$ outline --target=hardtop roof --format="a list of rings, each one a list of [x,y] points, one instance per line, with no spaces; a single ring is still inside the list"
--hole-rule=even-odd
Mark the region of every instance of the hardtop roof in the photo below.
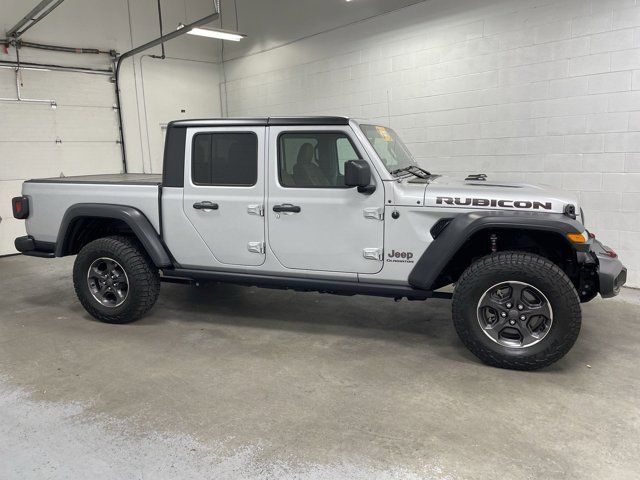
[[[202,119],[178,120],[170,122],[168,127],[182,127],[180,128],[195,127],[228,126],[298,126],[313,125],[317,126],[330,125],[349,125],[349,118],[345,117],[327,116],[309,116],[307,117],[268,117],[246,118],[224,118]]]

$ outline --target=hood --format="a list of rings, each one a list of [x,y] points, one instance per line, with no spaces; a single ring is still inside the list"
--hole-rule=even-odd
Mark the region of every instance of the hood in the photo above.
[[[577,198],[569,193],[549,186],[486,180],[482,181],[476,180],[467,181],[463,178],[458,179],[451,176],[440,176],[429,182],[425,190],[424,205],[434,207],[472,209],[486,209],[528,211],[537,211],[545,213],[563,213],[567,204],[575,205],[578,215],[580,211]]]

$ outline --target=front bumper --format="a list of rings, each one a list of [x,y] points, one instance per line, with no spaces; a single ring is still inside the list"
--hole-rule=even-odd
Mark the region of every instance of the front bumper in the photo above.
[[[598,289],[600,294],[603,298],[608,298],[616,296],[619,292],[621,287],[626,283],[627,275],[627,269],[618,258],[616,254],[610,249],[594,238],[590,248],[590,253],[594,256],[598,263],[598,275],[599,285]]]

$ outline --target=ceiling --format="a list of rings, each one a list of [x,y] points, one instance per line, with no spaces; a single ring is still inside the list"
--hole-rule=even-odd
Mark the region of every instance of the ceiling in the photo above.
[[[274,48],[310,36],[419,3],[426,0],[221,0],[222,27],[247,33],[247,38],[240,42],[224,42],[224,56],[226,60]],[[132,45],[139,45],[158,36],[156,0],[90,0],[67,0],[42,22],[29,31],[25,38],[30,41],[76,46],[114,48],[124,51]],[[165,33],[173,29],[180,23],[189,23],[213,11],[214,0],[161,0]],[[37,4],[39,0],[0,0],[3,4],[2,12],[6,15],[0,15],[0,37],[30,9]],[[170,42],[167,47],[174,56],[177,43],[181,43],[189,50],[203,50],[209,53],[202,58],[219,58],[221,42],[186,37]],[[129,23],[133,23],[135,27],[133,34],[126,31]],[[210,26],[220,28],[220,20]],[[180,56],[191,58],[186,52],[180,52]],[[132,18],[126,18],[127,10],[131,13]]]
[[[225,42],[225,60],[244,55],[277,47],[296,40],[418,3],[425,0],[268,0],[221,0],[222,20],[223,28],[236,30],[235,11],[237,7],[238,30],[249,36],[240,43]]]

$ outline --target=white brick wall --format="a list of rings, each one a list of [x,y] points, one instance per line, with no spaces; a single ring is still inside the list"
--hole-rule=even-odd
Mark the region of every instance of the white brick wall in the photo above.
[[[489,173],[491,177],[549,184],[576,192],[583,203],[589,228],[618,251],[630,270],[629,284],[640,288],[640,250],[637,239],[640,235],[640,5],[634,0],[434,0],[259,54],[225,62],[229,116],[332,114],[348,115],[391,124],[403,136],[420,162],[430,170],[445,173]]]

